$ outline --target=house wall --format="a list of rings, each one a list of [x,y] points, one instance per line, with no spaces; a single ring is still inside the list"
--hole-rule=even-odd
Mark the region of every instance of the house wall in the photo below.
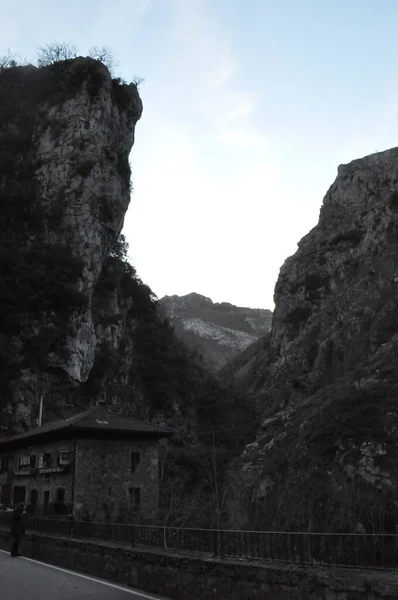
[[[25,503],[29,505],[32,490],[38,490],[37,505],[44,505],[44,491],[50,492],[49,504],[56,500],[57,490],[61,487],[65,492],[65,504],[73,503],[76,516],[101,519],[124,520],[141,518],[145,520],[155,517],[159,506],[158,444],[156,440],[109,440],[79,439],[33,445],[7,454],[0,452],[0,465],[2,457],[8,455],[10,460],[8,472],[0,472],[0,502],[13,503],[15,486],[25,487]],[[39,455],[50,451],[52,456],[52,467],[57,467],[57,456],[60,451],[70,452],[70,465],[67,472],[46,474],[39,468]],[[36,455],[35,469],[19,470],[19,458]],[[138,510],[134,505],[134,491],[132,496],[128,490],[140,489],[140,506]],[[140,461],[133,473],[131,457],[132,452],[139,453]]]
[[[14,493],[14,488],[17,486],[25,487],[25,503],[29,505],[31,492],[34,489],[38,491],[37,505],[43,505],[44,499],[44,492],[48,491],[50,495],[49,499],[50,503],[55,502],[57,491],[60,487],[65,490],[65,503],[71,503],[73,498],[73,465],[74,441],[67,441],[47,443],[28,446],[26,448],[7,453],[0,454],[0,465],[2,456],[9,456],[9,471],[0,473],[0,492],[3,492],[2,498],[7,491],[3,486],[9,486],[10,498],[10,503],[13,503]],[[58,468],[57,459],[60,451],[70,452],[70,465],[66,472],[48,473],[44,473],[45,468],[39,469],[39,455],[50,451],[52,460],[51,464],[51,468]],[[26,457],[36,455],[36,464],[34,469],[19,469],[19,458]]]
[[[158,509],[159,499],[158,446],[156,441],[104,440],[80,439],[76,443],[75,482],[75,506],[77,510],[85,508],[92,518],[103,518],[115,520],[120,517],[124,519],[133,516],[137,517],[137,513],[145,519],[153,517]],[[134,511],[129,492],[129,488],[141,488],[141,502],[139,511]],[[140,462],[133,474],[131,467],[131,452],[140,452]]]

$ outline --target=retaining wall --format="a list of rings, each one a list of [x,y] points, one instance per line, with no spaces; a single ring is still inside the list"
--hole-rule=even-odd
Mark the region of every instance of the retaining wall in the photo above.
[[[236,561],[227,561],[185,556],[146,549],[134,549],[113,543],[28,533],[24,539],[23,550],[25,556],[90,575],[100,577],[175,600],[279,600],[398,600],[398,572],[362,571],[343,569],[310,568],[272,563],[258,564]],[[0,548],[9,549],[11,539],[3,528],[0,532]]]

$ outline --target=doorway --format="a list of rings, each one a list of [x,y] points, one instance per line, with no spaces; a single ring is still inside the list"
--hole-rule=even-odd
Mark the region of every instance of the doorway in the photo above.
[[[58,503],[64,503],[65,499],[65,490],[62,488],[58,488],[56,494],[56,498]]]
[[[27,512],[32,515],[35,515],[37,511],[38,493],[38,489],[31,489],[30,492],[29,496],[30,498],[30,502],[26,509]]]
[[[8,482],[2,485],[2,486],[0,498],[0,503],[6,505],[12,504],[11,503],[11,486]]]
[[[25,504],[26,498],[26,486],[14,486],[13,493],[13,504],[16,505],[21,503]]]
[[[30,493],[30,503],[31,505],[36,506],[38,501],[38,490],[36,489],[32,489]]]

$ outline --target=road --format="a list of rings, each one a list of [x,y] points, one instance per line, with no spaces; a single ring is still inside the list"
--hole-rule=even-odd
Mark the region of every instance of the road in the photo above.
[[[9,553],[0,550],[0,582],[1,598],[5,600],[157,600],[161,597],[134,590],[129,589],[105,581],[66,570],[23,557],[12,558]]]

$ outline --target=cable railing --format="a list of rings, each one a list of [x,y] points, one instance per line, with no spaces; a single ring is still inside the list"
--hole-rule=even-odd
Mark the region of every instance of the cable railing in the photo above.
[[[148,548],[181,552],[217,558],[270,562],[294,563],[303,565],[389,569],[398,568],[398,534],[328,533],[259,531],[227,530],[189,528],[76,520],[72,518],[46,518],[29,516],[26,521],[27,531],[84,539],[92,539],[126,544],[136,548]],[[0,525],[9,526],[11,521],[11,514],[0,514]]]

